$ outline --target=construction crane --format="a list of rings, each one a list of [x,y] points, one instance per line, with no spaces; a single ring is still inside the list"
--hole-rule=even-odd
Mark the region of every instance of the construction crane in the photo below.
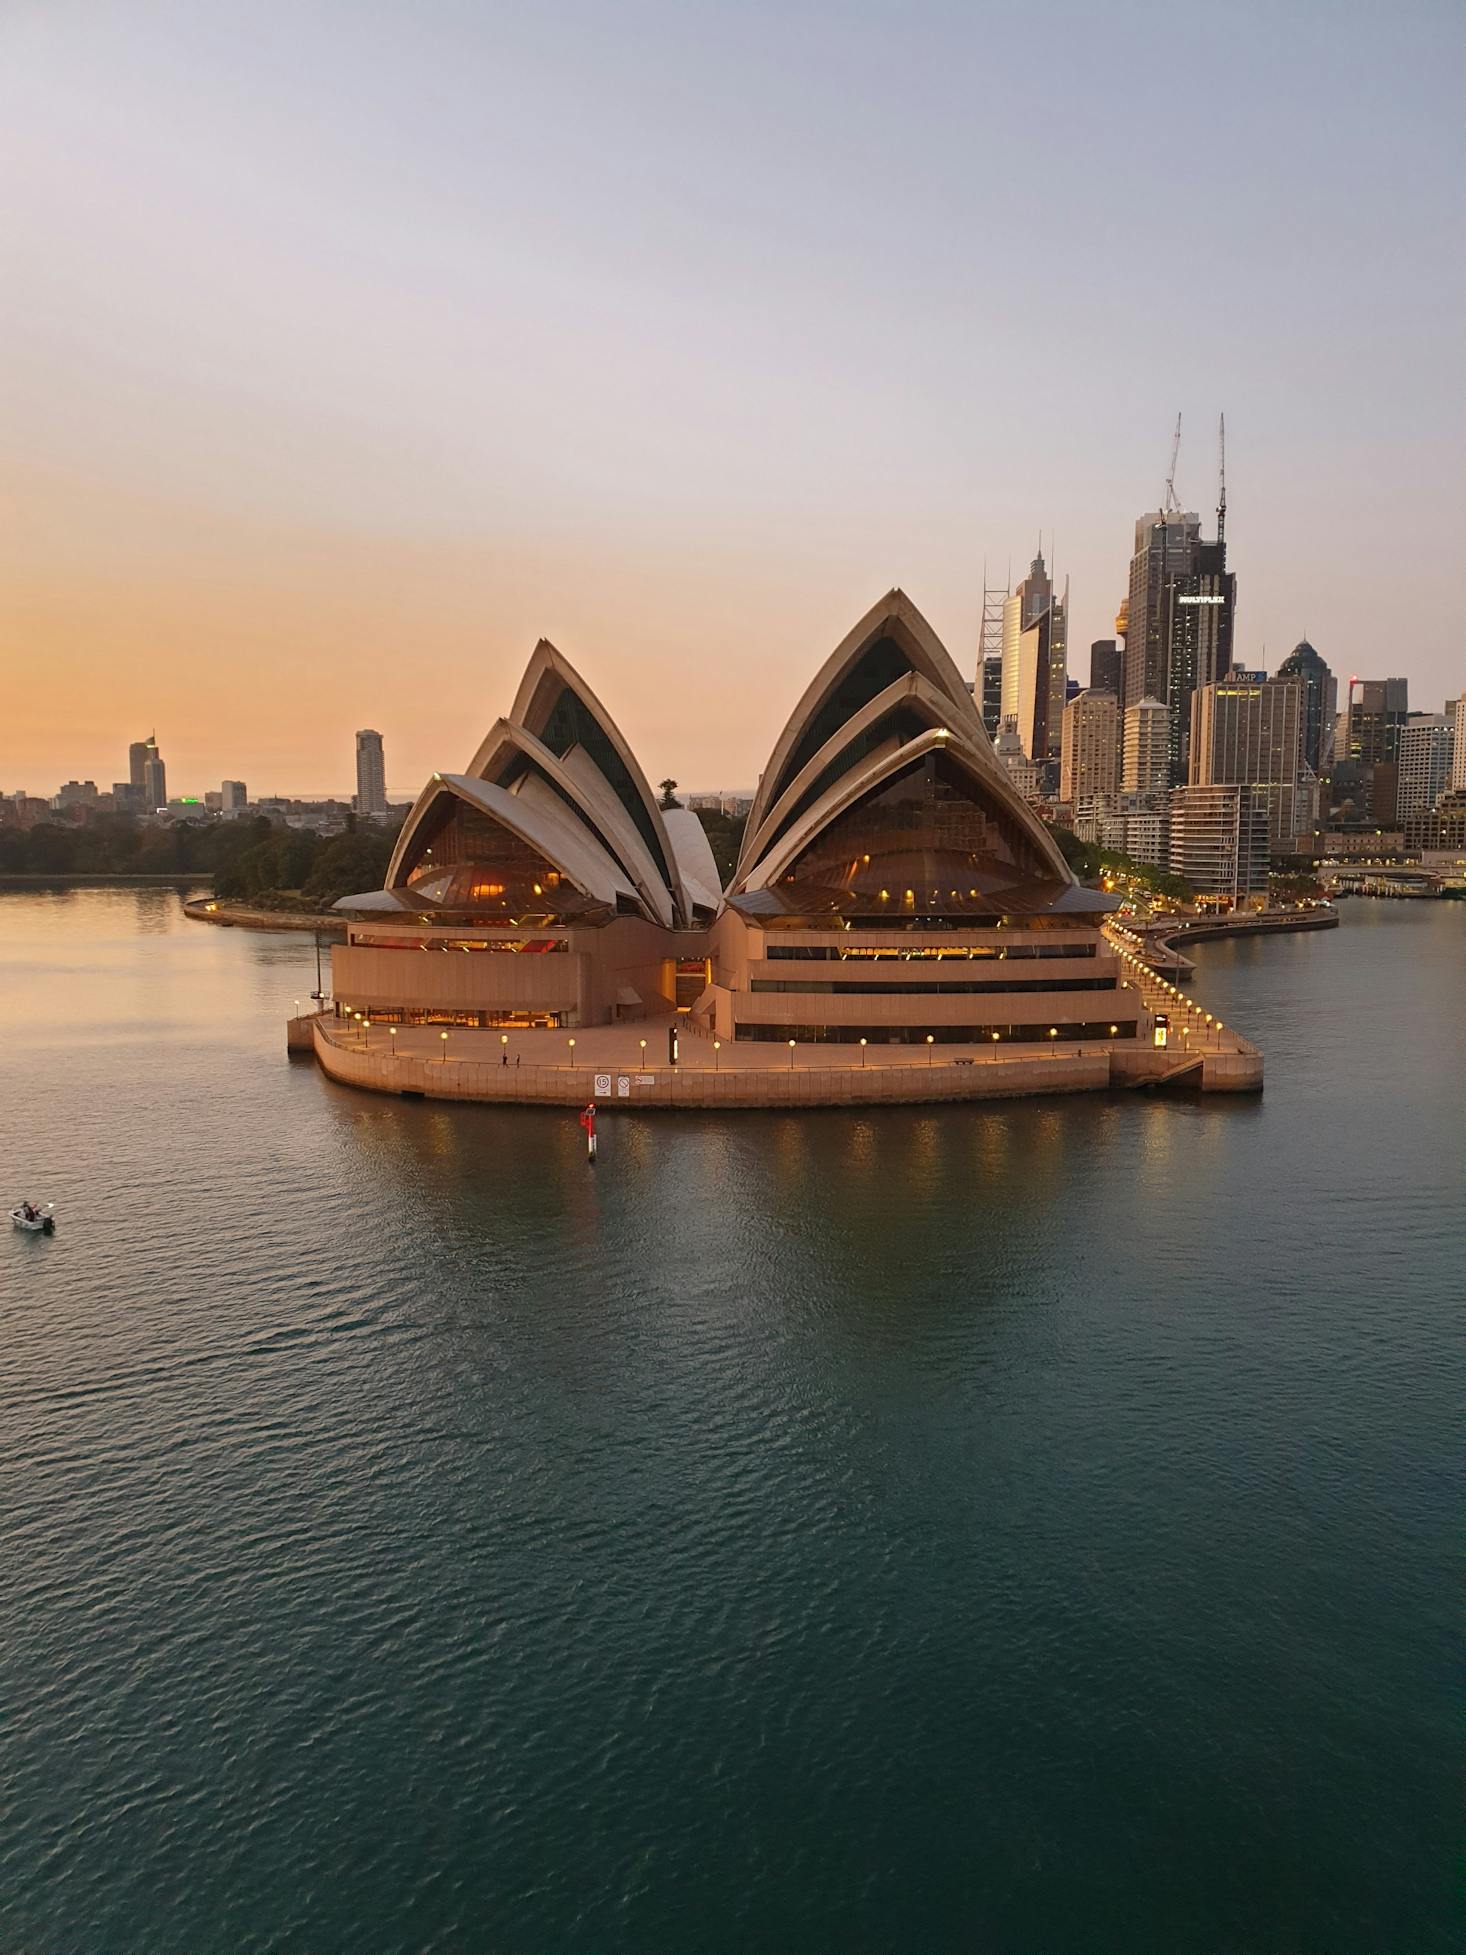
[[[1180,506],[1175,490],[1175,481],[1181,437],[1182,417],[1178,411],[1174,433],[1169,466],[1165,486],[1164,514],[1181,514]]]
[[[1223,412],[1219,417],[1219,489],[1217,511],[1217,544],[1223,544],[1225,540],[1226,498],[1225,463],[1225,417]]]

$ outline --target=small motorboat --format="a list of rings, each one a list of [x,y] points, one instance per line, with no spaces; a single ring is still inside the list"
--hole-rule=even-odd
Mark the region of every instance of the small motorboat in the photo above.
[[[23,1202],[10,1210],[11,1220],[14,1228],[27,1232],[51,1235],[55,1230],[54,1210],[51,1204],[36,1205],[29,1202]]]

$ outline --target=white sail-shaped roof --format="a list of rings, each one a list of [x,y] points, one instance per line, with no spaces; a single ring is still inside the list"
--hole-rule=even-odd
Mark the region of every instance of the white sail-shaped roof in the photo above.
[[[551,865],[588,899],[611,908],[628,903],[639,906],[638,894],[630,878],[583,822],[561,805],[548,791],[516,793],[466,775],[435,775],[422,791],[399,836],[387,874],[387,889],[410,888],[413,875],[423,870],[424,836],[437,816],[454,800],[480,813]]]
[[[768,814],[811,760],[863,707],[904,677],[918,675],[947,704],[949,721],[977,745],[989,744],[981,717],[953,661],[919,610],[900,589],[892,589],[860,619],[816,673],[783,730],[760,780],[746,828],[739,870],[751,859],[751,850]]]
[[[690,922],[691,904],[683,889],[676,856],[657,801],[636,758],[612,718],[575,668],[548,640],[539,641],[524,674],[509,717],[552,752],[570,773],[585,781],[592,769],[637,831],[668,892],[676,922]]]
[[[719,879],[701,824],[684,810],[662,810],[624,737],[579,673],[547,640],[540,640],[527,664],[510,717],[494,722],[463,775],[434,775],[408,816],[392,856],[384,892],[344,899],[339,908],[379,912],[405,907],[428,916],[435,907],[462,912],[494,904],[510,905],[512,887],[529,907],[555,900],[551,887],[526,864],[539,863],[558,891],[561,878],[589,904],[619,915],[633,914],[668,928],[708,922],[722,900]],[[473,811],[477,826],[451,816],[454,803]]]
[[[868,612],[820,669],[780,735],[755,797],[729,899],[746,910],[835,908],[847,915],[886,915],[902,897],[925,912],[1069,907],[1081,897],[1053,836],[1019,794],[995,753],[971,696],[931,628],[901,591],[892,591]]]

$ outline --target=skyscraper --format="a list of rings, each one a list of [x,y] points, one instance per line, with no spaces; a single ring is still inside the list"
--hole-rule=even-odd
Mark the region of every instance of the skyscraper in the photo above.
[[[1195,890],[1199,906],[1224,910],[1243,906],[1250,896],[1266,896],[1268,871],[1268,832],[1266,811],[1260,791],[1248,784],[1192,785],[1174,790],[1170,796],[1169,865],[1171,872],[1184,878]]]
[[[1149,794],[1167,789],[1170,776],[1169,743],[1169,712],[1162,700],[1146,697],[1127,707],[1124,714],[1122,790],[1128,794]]]
[[[1236,579],[1226,568],[1226,544],[1221,534],[1214,543],[1203,540],[1199,515],[1178,510],[1150,512],[1137,521],[1130,573],[1124,665],[1124,702],[1127,707],[1146,697],[1161,699],[1168,707],[1171,778],[1178,783],[1187,777],[1191,700],[1195,689],[1225,674],[1232,664]]]
[[[1277,677],[1298,679],[1302,687],[1303,725],[1303,760],[1316,775],[1326,771],[1333,757],[1333,730],[1337,709],[1337,685],[1330,668],[1313,646],[1304,638],[1279,665]]]
[[[387,809],[383,739],[378,731],[367,729],[356,733],[356,767],[357,789],[355,799],[356,812],[361,815],[373,816],[384,814]]]
[[[1345,710],[1341,716],[1343,740],[1335,756],[1336,766],[1346,764],[1356,772],[1368,818],[1380,824],[1396,820],[1400,732],[1408,716],[1408,681],[1401,676],[1380,680],[1350,679]]]
[[[222,782],[220,806],[223,812],[237,812],[247,806],[247,784],[241,781],[226,780]]]
[[[1117,639],[1093,641],[1091,645],[1089,689],[1112,693],[1118,704],[1123,698],[1123,654]]]
[[[1030,565],[1030,572],[1004,604],[1001,688],[1001,712],[1003,720],[1013,719],[1025,756],[1038,763],[1059,759],[1067,670],[1067,600],[1055,600],[1041,550]]]
[[[1400,821],[1431,810],[1451,785],[1454,742],[1454,715],[1411,714],[1399,733],[1396,816]]]
[[[983,657],[979,670],[981,692],[977,701],[984,725],[990,737],[995,739],[1000,728],[1002,715],[1001,702],[1002,658],[999,653]]]
[[[1447,701],[1447,711],[1452,720],[1453,728],[1453,751],[1451,785],[1452,790],[1466,790],[1466,686],[1454,701]]]
[[[155,733],[150,733],[146,741],[132,743],[129,748],[130,788],[132,805],[140,811],[153,812],[165,806],[167,801],[166,770],[157,745]]]
[[[1093,688],[1080,692],[1063,711],[1059,794],[1061,801],[1073,805],[1094,796],[1115,797],[1119,784],[1120,717],[1117,699],[1112,692]]]
[[[157,745],[155,734],[150,734],[146,741],[132,743],[129,748],[130,784],[133,791],[133,803],[141,812],[153,813],[167,805],[166,768]]]
[[[1190,748],[1191,783],[1197,785],[1253,785],[1266,811],[1269,841],[1275,848],[1291,842],[1295,830],[1298,786],[1302,761],[1302,682],[1295,677],[1270,679],[1234,667],[1228,677],[1198,689],[1193,697]]]

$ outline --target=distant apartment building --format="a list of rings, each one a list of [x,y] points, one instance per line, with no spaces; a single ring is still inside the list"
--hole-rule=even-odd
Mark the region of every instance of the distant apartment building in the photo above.
[[[1146,865],[1167,867],[1169,848],[1169,791],[1157,793],[1090,797],[1076,803],[1072,827],[1077,838]]]
[[[1000,703],[1002,722],[1013,721],[1024,755],[1036,762],[1058,761],[1067,674],[1067,600],[1056,600],[1041,550],[1030,565],[1030,572],[1004,604]]]
[[[221,811],[225,813],[239,812],[248,806],[247,784],[242,781],[224,780],[221,787],[220,798]]]
[[[1299,682],[1302,694],[1302,759],[1316,776],[1327,772],[1333,758],[1335,721],[1337,717],[1337,683],[1329,667],[1314,647],[1305,639],[1300,641],[1281,663],[1276,676],[1280,679],[1292,678]]]
[[[356,732],[356,791],[354,806],[358,814],[368,816],[384,815],[387,810],[383,737],[375,730],[367,729]]]
[[[1397,817],[1401,822],[1431,809],[1450,788],[1453,769],[1454,737],[1453,715],[1441,714],[1410,714],[1399,734],[1397,785]]]
[[[1066,804],[1076,805],[1080,800],[1100,796],[1113,797],[1119,790],[1120,713],[1117,699],[1113,691],[1090,689],[1079,692],[1066,706],[1062,715],[1059,797]]]
[[[13,826],[28,829],[49,820],[52,813],[51,803],[46,798],[29,795],[23,788],[0,802],[0,819]]]
[[[1123,698],[1123,651],[1117,639],[1097,640],[1091,643],[1089,690],[1111,692],[1119,703]]]
[[[1456,852],[1466,848],[1466,789],[1451,791],[1442,797],[1433,809],[1411,817],[1402,824],[1401,842],[1406,853]]]
[[[1164,701],[1153,697],[1142,697],[1125,709],[1124,718],[1121,787],[1125,794],[1147,794],[1166,790],[1170,785],[1170,715]]]
[[[1319,853],[1322,857],[1354,861],[1393,861],[1404,853],[1405,837],[1402,829],[1387,830],[1375,827],[1345,829],[1325,829],[1319,836]]]
[[[1303,689],[1297,678],[1267,679],[1264,675],[1235,667],[1225,678],[1197,689],[1193,696],[1190,747],[1191,785],[1245,784],[1254,786],[1265,800],[1270,845],[1276,849],[1291,847],[1297,815],[1296,797],[1302,767]]]
[[[1005,716],[994,744],[996,756],[1007,772],[1016,791],[1024,801],[1031,805],[1042,797],[1044,768],[1041,764],[1030,759],[1024,751],[1014,719]]]
[[[1377,823],[1393,823],[1397,817],[1399,737],[1408,716],[1408,681],[1401,676],[1379,680],[1350,679],[1346,706],[1341,716],[1342,738],[1336,742],[1335,768],[1349,770],[1349,777],[1356,783],[1362,814]]]
[[[1213,785],[1195,784],[1173,790],[1169,802],[1169,868],[1190,883],[1200,906],[1222,910],[1238,908],[1266,897],[1268,869],[1268,816],[1265,798],[1252,784]]]
[[[1451,785],[1453,791],[1466,790],[1466,687],[1454,702],[1448,702],[1448,710],[1453,724],[1453,755]]]
[[[96,810],[99,796],[96,784],[92,780],[78,781],[73,779],[62,786],[51,800],[51,808],[55,811],[65,811],[75,809]]]

